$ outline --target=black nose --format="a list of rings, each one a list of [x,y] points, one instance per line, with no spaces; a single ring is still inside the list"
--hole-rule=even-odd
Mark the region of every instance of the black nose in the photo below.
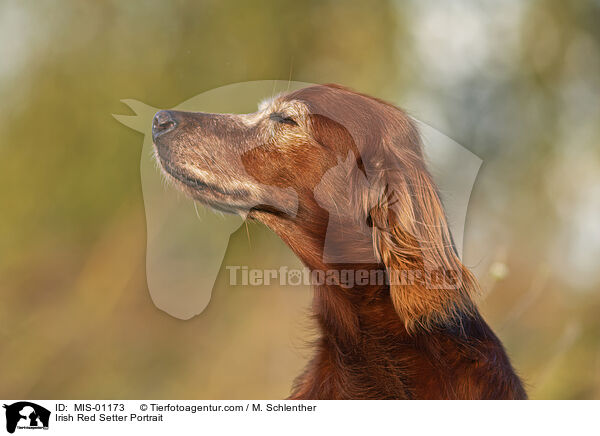
[[[158,111],[154,117],[152,126],[152,130],[153,138],[155,139],[162,134],[172,130],[176,127],[176,123],[175,119],[173,115],[170,111]]]

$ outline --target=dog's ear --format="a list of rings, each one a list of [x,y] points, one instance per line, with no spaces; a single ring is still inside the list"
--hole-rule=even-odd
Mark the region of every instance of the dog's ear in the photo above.
[[[432,179],[425,166],[419,143],[405,143],[420,141],[416,128],[410,135],[402,134],[400,141],[383,141],[383,165],[371,173],[370,199],[365,202],[367,221],[372,228],[374,248],[378,258],[386,267],[390,283],[390,296],[396,311],[410,332],[418,328],[430,329],[437,325],[447,325],[459,320],[462,315],[473,310],[471,294],[476,291],[477,285],[473,275],[461,263],[454,246],[442,204]]]

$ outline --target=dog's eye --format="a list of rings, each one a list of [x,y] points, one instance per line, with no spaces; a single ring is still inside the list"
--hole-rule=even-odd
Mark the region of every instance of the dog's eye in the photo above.
[[[284,115],[285,114],[279,113],[271,113],[269,116],[270,119],[279,123],[297,126],[298,125],[296,121],[292,118]]]

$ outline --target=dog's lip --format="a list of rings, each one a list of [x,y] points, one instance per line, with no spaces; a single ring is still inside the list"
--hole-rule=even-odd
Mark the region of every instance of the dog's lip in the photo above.
[[[263,213],[283,217],[287,217],[289,213],[267,203],[260,201],[252,201],[252,195],[246,188],[237,188],[234,190],[227,190],[221,187],[194,177],[187,174],[168,160],[156,153],[157,159],[163,170],[171,177],[194,192],[190,192],[192,197],[214,209],[224,212],[237,214],[243,212],[252,214],[257,213]]]
[[[197,178],[188,175],[184,172],[180,170],[167,160],[159,158],[161,165],[167,173],[180,182],[189,187],[201,191],[207,191],[229,199],[240,198],[246,198],[249,194],[245,189],[241,189],[234,191],[226,190],[214,184],[206,182]]]

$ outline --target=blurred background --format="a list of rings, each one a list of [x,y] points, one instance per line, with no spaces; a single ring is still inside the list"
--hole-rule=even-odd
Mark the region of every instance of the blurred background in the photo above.
[[[50,399],[169,398],[192,399],[280,398],[288,396],[291,384],[311,354],[310,289],[228,286],[228,270],[221,270],[209,306],[201,315],[184,322],[157,309],[148,295],[145,268],[146,228],[140,178],[142,135],[118,123],[110,114],[132,112],[119,101],[129,97],[159,108],[170,108],[204,91],[235,82],[274,79],[321,83],[335,82],[396,103],[478,155],[484,161],[472,194],[465,232],[464,259],[483,284],[482,311],[503,341],[533,399],[600,399],[600,25],[600,1],[565,2],[560,0],[412,1],[202,1],[98,2],[0,0],[0,199],[0,397]],[[271,269],[281,264],[300,266],[289,250],[262,225],[251,224],[232,235],[224,263]]]

